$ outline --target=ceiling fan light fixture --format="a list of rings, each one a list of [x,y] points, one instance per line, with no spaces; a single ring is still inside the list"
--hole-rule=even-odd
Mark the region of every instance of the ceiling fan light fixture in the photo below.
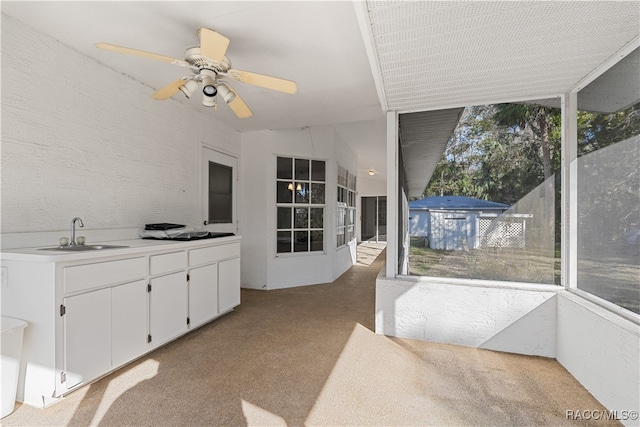
[[[186,81],[183,85],[179,87],[179,90],[183,92],[187,98],[190,98],[194,91],[197,90],[198,86],[198,82],[195,80],[191,79]]]
[[[223,83],[219,83],[218,87],[217,88],[219,93],[227,104],[233,101],[236,97],[235,93],[231,91],[227,85]]]
[[[215,80],[212,77],[206,76],[202,79],[203,85],[203,92],[205,96],[210,97],[215,97],[217,93],[217,89],[215,84]]]
[[[207,96],[206,93],[203,97],[203,103],[202,101],[203,106],[208,107],[217,107],[216,101],[216,97],[214,96]]]

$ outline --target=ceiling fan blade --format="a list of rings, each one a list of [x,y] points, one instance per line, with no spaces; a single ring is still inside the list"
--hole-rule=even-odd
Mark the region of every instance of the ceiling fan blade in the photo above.
[[[221,61],[224,59],[230,40],[222,35],[212,30],[205,28],[199,28],[198,33],[200,40],[200,53],[206,57],[217,61]]]
[[[236,80],[241,82],[266,88],[290,94],[295,94],[297,91],[297,84],[292,81],[278,78],[256,73],[239,70],[231,69],[227,71],[227,75]]]
[[[106,43],[97,43],[95,46],[98,48],[111,51],[139,56],[160,61],[188,67],[191,65],[185,61],[178,59],[158,54],[148,52],[131,48],[123,47]]]
[[[182,79],[178,79],[155,92],[153,95],[153,99],[158,100],[164,100],[169,98],[179,91],[179,89],[186,81]]]
[[[235,94],[235,98],[228,104],[229,106],[238,118],[247,118],[252,116],[253,114],[248,107],[240,97],[239,95],[233,88],[229,87],[231,91]]]

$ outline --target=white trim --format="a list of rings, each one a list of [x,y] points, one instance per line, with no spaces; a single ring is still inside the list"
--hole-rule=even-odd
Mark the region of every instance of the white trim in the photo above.
[[[476,106],[505,103],[530,102],[547,99],[560,98],[563,94],[555,92],[551,94],[541,95],[529,95],[518,97],[497,98],[472,101],[465,104],[440,104],[436,106],[419,109],[397,110],[398,114],[403,114],[443,110]]]
[[[208,190],[205,175],[208,176],[208,164],[211,159],[211,156],[216,157],[215,162],[232,168],[232,223],[224,223],[208,224],[203,227],[210,231],[220,231],[239,233],[239,222],[240,218],[239,211],[240,198],[238,193],[240,188],[240,162],[239,155],[209,145],[201,142],[200,155],[200,213],[199,226],[201,221],[208,221]],[[229,160],[222,158],[224,157],[230,158]]]
[[[593,294],[577,289],[571,289],[562,295],[581,305],[590,309],[591,311],[625,329],[629,329],[627,323],[619,320],[621,318],[636,325],[640,325],[640,316],[617,305],[601,298]],[[638,334],[639,330],[633,327],[634,334]]]
[[[569,89],[569,92],[577,92],[583,89],[631,53],[637,48],[640,47],[640,36],[636,36],[636,37],[601,64],[584,77],[575,85]]]
[[[388,107],[382,74],[376,51],[374,37],[371,28],[371,24],[368,13],[367,2],[363,0],[353,0],[353,4],[356,16],[363,39],[363,42],[369,62],[381,107],[383,112],[388,111]]]
[[[561,192],[561,210],[562,214],[561,221],[561,284],[568,289],[577,287],[577,195],[578,188],[577,168],[577,92],[563,94],[561,101],[561,157],[561,184],[563,188]]]
[[[399,230],[398,215],[399,204],[398,185],[399,174],[398,167],[399,160],[398,155],[400,145],[398,139],[398,114],[394,111],[390,111],[386,113],[387,137],[387,232],[386,273],[387,277],[395,277],[398,272],[398,234]]]
[[[433,283],[460,286],[488,288],[501,289],[513,289],[529,291],[546,292],[555,292],[564,291],[563,287],[552,284],[545,284],[525,282],[519,282],[495,280],[469,279],[431,276],[418,276],[398,275],[395,279],[400,281],[404,281],[408,283]]]

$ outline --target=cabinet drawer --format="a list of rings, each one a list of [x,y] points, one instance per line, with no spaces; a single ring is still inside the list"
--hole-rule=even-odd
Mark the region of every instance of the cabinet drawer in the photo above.
[[[156,275],[187,268],[187,255],[185,251],[180,252],[178,252],[156,255],[150,256],[150,275]]]
[[[80,291],[106,285],[132,281],[145,278],[146,274],[146,265],[144,257],[97,263],[77,266],[65,267],[63,271],[65,293]]]
[[[223,259],[231,258],[240,256],[240,245],[237,241],[233,243],[209,247],[190,250],[189,253],[189,266],[199,265],[214,262]]]

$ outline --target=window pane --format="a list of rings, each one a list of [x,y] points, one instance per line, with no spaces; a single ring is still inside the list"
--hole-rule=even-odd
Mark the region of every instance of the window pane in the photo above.
[[[309,180],[310,175],[309,174],[309,165],[310,161],[306,159],[295,159],[295,180]]]
[[[209,162],[209,173],[208,222],[212,224],[228,223],[232,223],[232,168],[227,166],[218,164],[213,162]]]
[[[323,251],[323,232],[321,231],[311,231],[310,236],[311,234],[311,246],[310,250],[313,251]]]
[[[313,160],[312,163],[312,175],[311,180],[316,181],[325,181],[325,162],[323,161],[319,161]]]
[[[292,229],[292,209],[288,207],[278,207],[277,212],[277,229]]]
[[[291,252],[291,231],[277,231],[277,253],[286,253]]]
[[[295,191],[295,203],[299,203],[308,204],[309,202],[309,183],[305,182],[296,182],[295,185],[296,190]]]
[[[295,208],[294,228],[308,228],[308,211],[310,211],[306,208]]]
[[[294,243],[294,252],[304,252],[308,251],[309,235],[309,231],[295,231],[294,234],[295,238]]]
[[[311,192],[310,203],[315,204],[325,204],[325,184],[311,183]]]
[[[293,176],[293,167],[292,169],[293,162],[293,158],[277,157],[277,179],[287,179],[291,180]]]
[[[283,181],[277,181],[277,203],[292,203],[293,199],[293,184],[289,182]],[[288,188],[291,187],[291,189]]]
[[[635,51],[578,93],[578,158],[572,166],[577,165],[577,203],[578,213],[577,236],[577,287],[640,315],[640,179],[639,169],[640,161],[640,85],[639,52]]]
[[[324,209],[322,208],[311,208],[310,228],[318,228],[322,229],[323,227],[323,215]]]

